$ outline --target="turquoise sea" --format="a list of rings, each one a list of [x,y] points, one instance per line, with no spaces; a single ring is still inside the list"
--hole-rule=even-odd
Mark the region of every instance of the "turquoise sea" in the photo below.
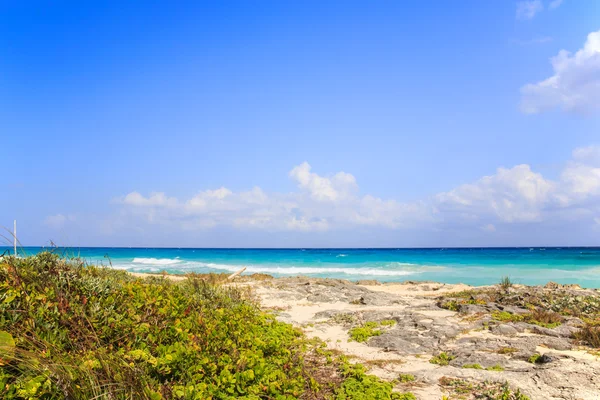
[[[504,276],[508,276],[515,282],[525,284],[544,284],[550,281],[562,283],[576,283],[586,287],[600,288],[600,247],[528,248],[438,248],[416,249],[205,249],[179,248],[82,248],[54,249],[53,251],[70,256],[79,256],[92,263],[101,264],[134,272],[154,272],[165,271],[176,274],[184,274],[188,272],[223,272],[230,273],[246,267],[246,273],[265,273],[277,276],[294,276],[301,275],[317,277],[341,278],[350,280],[373,279],[384,281],[429,280],[448,283],[465,283],[475,285],[495,284]],[[37,247],[26,247],[19,250],[24,254],[34,254],[44,249]],[[0,254],[10,248],[0,248]]]

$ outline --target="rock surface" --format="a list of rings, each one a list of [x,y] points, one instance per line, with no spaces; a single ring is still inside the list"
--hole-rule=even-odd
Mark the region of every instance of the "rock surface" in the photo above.
[[[447,393],[439,378],[448,377],[480,381],[508,382],[512,389],[518,389],[532,399],[600,399],[600,361],[590,349],[583,347],[571,338],[579,329],[581,319],[564,317],[557,327],[531,318],[532,304],[552,311],[563,305],[585,309],[600,306],[598,291],[585,290],[578,287],[549,284],[544,287],[503,290],[499,288],[476,288],[486,292],[491,301],[483,301],[466,293],[475,289],[464,285],[448,285],[433,283],[382,284],[365,280],[361,285],[342,280],[299,278],[282,278],[263,282],[246,281],[241,284],[250,285],[263,306],[275,310],[281,320],[302,327],[308,335],[321,338],[332,348],[354,357],[357,362],[373,365],[371,372],[384,379],[395,380],[399,373],[414,375],[418,380],[408,388],[420,399],[440,399]],[[349,330],[370,321],[377,322],[392,320],[379,328],[380,334],[363,343],[349,341]],[[451,356],[448,365],[431,364],[430,359],[441,352]],[[406,384],[397,384],[399,390],[407,390]],[[507,315],[515,321],[498,320]],[[558,295],[547,296],[550,290]],[[531,359],[535,354],[537,358],[533,364]]]

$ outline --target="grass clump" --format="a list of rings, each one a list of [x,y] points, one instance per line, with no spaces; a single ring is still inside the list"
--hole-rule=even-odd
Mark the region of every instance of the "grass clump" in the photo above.
[[[356,322],[356,316],[352,313],[340,313],[332,316],[328,321],[329,323],[334,324],[348,325]]]
[[[450,395],[442,397],[445,399],[457,398],[464,399],[508,400],[530,400],[530,398],[522,393],[518,390],[514,391],[510,389],[509,383],[503,383],[487,381],[483,382],[469,381],[464,379],[445,377],[439,379],[440,386]]]
[[[504,289],[502,290],[507,290],[511,288],[513,286],[513,282],[511,280],[509,276],[506,276],[502,277],[499,283],[500,288]]]
[[[501,354],[511,354],[515,353],[519,351],[517,348],[509,347],[502,347],[497,350],[496,349],[496,353]]]
[[[558,326],[562,324],[563,320],[562,316],[557,313],[552,311],[548,311],[541,309],[534,309],[530,314],[526,316],[526,321],[543,327],[549,328],[553,328]]]
[[[485,367],[485,368],[480,365],[481,364],[475,363],[473,364],[465,364],[461,367],[463,368],[472,369],[482,370],[493,371],[504,371],[504,367],[500,366],[502,365],[497,364],[493,366]]]
[[[582,328],[573,335],[575,339],[588,345],[595,348],[600,348],[600,326],[588,324],[586,323]]]
[[[448,365],[450,361],[451,361],[456,357],[452,355],[444,352],[443,352],[435,356],[429,360],[430,363],[435,364],[442,366],[444,366]]]
[[[363,325],[350,329],[349,333],[350,337],[347,341],[365,342],[372,337],[381,335],[383,332],[382,327],[389,327],[395,325],[397,321],[391,320],[382,320],[384,321],[376,322],[372,321],[364,323]]]
[[[410,374],[400,374],[398,378],[398,381],[401,383],[407,383],[414,382],[416,379],[414,375]]]
[[[534,309],[531,313],[525,314],[515,314],[505,311],[492,311],[492,319],[503,322],[525,322],[548,328],[554,328],[562,324],[563,318],[558,314],[554,312],[538,309]]]

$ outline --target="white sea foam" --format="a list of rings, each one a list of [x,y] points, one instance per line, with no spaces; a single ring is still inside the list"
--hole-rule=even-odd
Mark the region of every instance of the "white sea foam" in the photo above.
[[[176,264],[181,263],[181,260],[177,258],[178,259],[172,259],[142,258],[137,258],[137,257],[132,260],[132,263],[138,264],[151,265],[172,265]]]
[[[339,254],[335,257],[346,257],[349,255],[345,254]]]
[[[321,267],[317,266],[311,267],[285,266],[257,265],[236,265],[205,262],[176,260],[172,259],[140,258],[134,258],[132,262],[122,263],[114,263],[113,267],[119,269],[124,269],[134,271],[144,270],[153,271],[159,266],[167,267],[166,270],[181,271],[189,271],[206,272],[206,269],[220,271],[235,272],[246,267],[245,273],[262,273],[280,275],[311,275],[315,274],[328,275],[341,274],[351,276],[401,276],[417,274],[422,272],[426,272],[430,267],[422,267],[411,264],[406,264],[409,268],[397,269],[388,269],[368,267],[345,268],[343,267]],[[405,265],[401,263],[393,263],[390,265]]]

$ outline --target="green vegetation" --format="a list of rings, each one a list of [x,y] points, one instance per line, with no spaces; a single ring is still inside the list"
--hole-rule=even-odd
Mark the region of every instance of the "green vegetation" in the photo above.
[[[472,369],[476,369],[480,370],[484,369],[480,364],[474,363],[476,364],[465,364],[461,367],[463,368]]]
[[[365,342],[372,337],[381,335],[383,332],[379,328],[379,324],[375,322],[367,322],[361,326],[353,328],[349,331],[350,338],[349,341]]]
[[[596,325],[592,325],[587,322],[579,331],[574,334],[574,338],[595,348],[600,348],[600,327]]]
[[[492,314],[492,318],[495,320],[503,322],[516,322],[523,321],[524,317],[523,315],[515,314],[505,311],[493,311]]]
[[[509,347],[500,347],[496,352],[496,353],[501,354],[511,354],[515,353],[519,351],[517,348]]]
[[[396,321],[392,320],[382,320],[384,321],[376,322],[372,321],[364,323],[363,325],[350,329],[349,333],[350,337],[348,341],[365,342],[372,337],[381,335],[383,332],[382,327],[387,327],[395,325]]]
[[[519,390],[515,391],[511,390],[508,383],[501,383],[488,381],[482,382],[470,381],[457,378],[442,377],[439,381],[440,385],[451,395],[442,397],[450,400],[455,395],[461,399],[475,399],[498,400],[530,400],[528,396],[522,394]]]
[[[525,314],[515,314],[505,311],[492,311],[492,319],[503,322],[525,322],[548,328],[553,328],[562,324],[563,318],[558,314],[554,312],[549,312],[544,310],[534,309],[531,313]]]
[[[513,282],[511,281],[510,277],[506,276],[500,280],[499,285],[503,290],[507,290],[511,288],[513,286]]]
[[[452,311],[457,311],[455,312],[461,311],[462,306],[468,304],[481,305],[485,305],[486,301],[472,297],[462,298],[454,299],[447,301],[442,301],[438,302],[438,306],[445,309]]]
[[[410,374],[400,374],[398,380],[401,383],[407,383],[414,382],[416,379],[414,375]]]
[[[473,364],[464,364],[461,368],[474,369],[480,370],[495,371],[504,371],[504,367],[498,364],[484,368],[479,364],[475,363]]]
[[[430,363],[435,364],[442,366],[445,366],[449,364],[449,362],[455,358],[455,356],[449,354],[444,352],[443,352],[435,356],[429,360]]]
[[[387,382],[382,382],[375,377],[366,374],[363,366],[359,364],[353,365],[346,363],[343,368],[342,374],[345,379],[341,386],[334,400],[362,400],[381,399],[404,400],[416,400],[416,397],[411,393],[398,393],[392,391],[393,385]]]
[[[222,277],[194,275],[177,282],[162,277],[136,278],[125,272],[89,266],[77,260],[65,260],[47,252],[24,259],[6,257],[0,260],[0,399],[86,399],[118,400],[123,399],[227,399],[232,398],[259,399],[411,399],[410,394],[391,393],[391,384],[365,374],[362,366],[349,364],[346,360],[322,350],[324,345],[305,338],[300,331],[275,319],[272,314],[260,311],[243,290],[221,285]]]
[[[529,357],[528,362],[529,362],[533,364],[538,363],[542,356],[540,354],[536,353]]]
[[[526,322],[549,328],[553,328],[558,326],[562,324],[563,320],[562,316],[552,311],[548,311],[541,309],[534,309],[530,314],[526,316]]]

